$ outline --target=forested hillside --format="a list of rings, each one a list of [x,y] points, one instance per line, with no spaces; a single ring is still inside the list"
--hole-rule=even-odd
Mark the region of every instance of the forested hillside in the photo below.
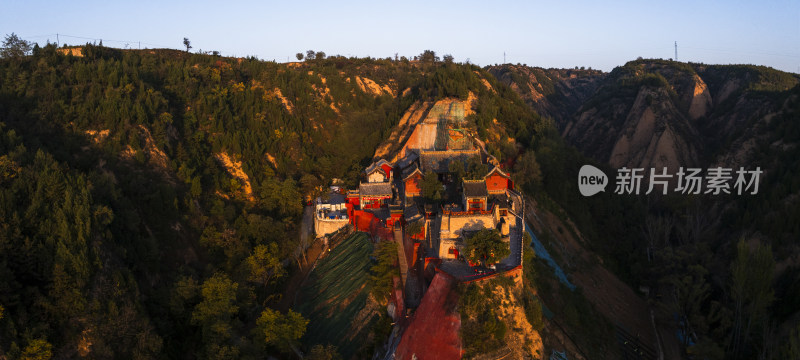
[[[762,169],[758,194],[692,195],[672,192],[668,195],[633,196],[602,193],[589,199],[568,199],[578,190],[575,185],[558,199],[590,244],[610,268],[635,288],[647,288],[655,304],[672,318],[661,319],[680,329],[683,350],[700,358],[796,358],[800,341],[800,245],[797,238],[800,233],[800,168],[798,148],[800,137],[800,76],[765,67],[749,65],[709,65],[640,58],[605,74],[596,74],[586,71],[529,68],[521,66],[496,66],[489,70],[517,91],[533,109],[557,108],[568,111],[550,113],[566,141],[575,145],[584,155],[605,164],[606,173],[613,177],[619,168],[668,168],[673,175],[679,167]],[[614,191],[614,179],[605,191]],[[570,71],[576,76],[557,76]]]
[[[66,51],[50,45],[0,59],[0,355],[12,359],[28,357],[157,358],[247,358],[339,355],[334,347],[303,340],[315,321],[279,306],[290,279],[306,261],[299,233],[304,202],[337,178],[350,187],[414,104],[452,98],[473,103],[467,126],[483,139],[541,215],[554,214],[564,226],[551,233],[537,229],[547,246],[558,248],[571,233],[632,288],[649,288],[652,307],[669,316],[656,320],[680,330],[683,351],[708,358],[790,357],[800,349],[798,261],[798,125],[800,97],[796,76],[760,67],[731,67],[638,60],[609,72],[504,66],[483,69],[426,51],[417,60],[326,57],[320,53],[304,62],[281,64],[250,58],[228,58],[170,50],[122,50],[92,45]],[[669,128],[676,143],[688,144],[674,162],[686,166],[761,166],[765,171],[758,196],[625,196],[604,192],[590,198],[580,197],[575,179],[581,164],[593,163],[614,174],[607,164],[615,153],[620,164],[650,166],[661,158],[635,159],[636,147],[614,152],[618,139],[630,135],[642,121],[656,123],[643,139],[658,139]],[[566,291],[572,327],[590,334],[607,331],[603,321],[586,323],[593,311],[581,293]],[[546,272],[531,254],[525,272],[534,289]],[[600,335],[579,340],[584,346],[607,348]],[[567,272],[583,266],[560,250]]]
[[[511,162],[539,132],[557,141],[557,132],[523,104],[515,93],[478,67],[441,61],[430,51],[419,61],[320,57],[300,63],[279,64],[250,58],[226,58],[168,50],[123,50],[91,45],[63,52],[51,45],[34,48],[31,55],[0,59],[0,354],[13,359],[28,356],[119,358],[260,358],[266,353],[289,357],[297,351],[308,353],[314,345],[299,342],[306,328],[314,326],[296,312],[275,310],[289,277],[304,260],[298,230],[304,201],[336,177],[353,186],[377,147],[413,102],[477,96],[477,113],[469,118],[473,127],[502,134],[507,143],[489,143],[490,151]],[[535,158],[530,154],[527,164],[538,169]]]

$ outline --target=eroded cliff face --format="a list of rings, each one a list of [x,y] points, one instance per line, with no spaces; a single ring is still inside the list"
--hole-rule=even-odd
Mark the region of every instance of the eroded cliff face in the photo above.
[[[608,163],[615,168],[627,167],[632,168],[640,167],[668,168],[671,172],[676,171],[681,164],[697,162],[695,142],[697,138],[687,120],[671,102],[667,101],[669,94],[663,89],[642,88],[639,92],[629,112],[608,158]],[[583,121],[594,121],[592,117],[586,117]]]
[[[488,66],[487,70],[498,79],[520,95],[522,99],[542,116],[554,119],[558,128],[563,129],[566,120],[579,109],[581,105],[591,97],[600,85],[607,74],[597,70],[559,69],[549,69],[535,68],[519,65]]]
[[[753,148],[757,131],[751,131],[779,111],[785,99],[782,94],[798,84],[798,76],[763,67],[690,64],[659,60],[636,60],[603,75],[577,70],[565,77],[567,70],[538,69],[509,65],[489,68],[491,72],[510,85],[526,102],[541,114],[554,118],[564,138],[584,153],[615,168],[626,167],[666,169],[673,173],[679,167],[700,167],[737,160],[739,165],[748,160],[741,148]]]

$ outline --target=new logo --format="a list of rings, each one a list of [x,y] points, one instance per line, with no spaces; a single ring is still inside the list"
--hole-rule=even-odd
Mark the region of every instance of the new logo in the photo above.
[[[583,165],[579,171],[578,184],[580,193],[584,196],[592,196],[599,192],[604,191],[608,183],[608,178],[604,172],[594,166],[588,165]]]

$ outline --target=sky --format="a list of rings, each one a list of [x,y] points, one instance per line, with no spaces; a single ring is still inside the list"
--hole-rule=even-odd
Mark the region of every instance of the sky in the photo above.
[[[714,64],[752,64],[769,66],[784,71],[800,73],[800,0],[728,1],[613,1],[403,1],[218,1],[113,1],[0,0],[0,37],[14,32],[23,39],[43,44],[49,41],[76,45],[103,40],[103,45],[124,48],[182,48],[183,37],[189,38],[194,51],[219,51],[225,56],[251,56],[279,62],[296,61],[294,54],[312,49],[331,55],[386,57],[403,56],[412,57],[429,48],[440,55],[451,54],[458,61],[482,65],[499,64],[504,62],[559,68],[582,66],[608,71],[638,57],[673,59],[677,41],[678,60]]]

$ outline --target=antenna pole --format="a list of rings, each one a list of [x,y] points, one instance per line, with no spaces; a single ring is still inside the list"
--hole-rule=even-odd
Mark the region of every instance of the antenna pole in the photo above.
[[[676,40],[674,44],[675,48],[675,61],[678,61],[678,51],[677,42]]]
[[[504,55],[504,60],[503,62],[505,65],[506,61],[506,54],[504,51],[503,57]]]
[[[56,36],[57,34],[57,48],[59,45],[59,41],[60,43],[59,39],[59,35],[57,32]]]

